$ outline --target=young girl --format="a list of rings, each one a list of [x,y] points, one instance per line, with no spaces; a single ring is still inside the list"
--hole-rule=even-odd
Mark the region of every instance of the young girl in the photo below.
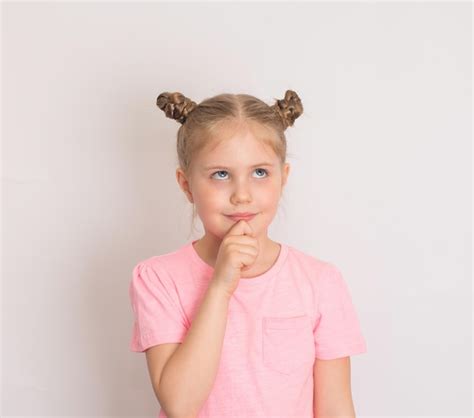
[[[179,93],[161,93],[156,103],[166,116],[181,123],[177,136],[178,167],[176,173],[178,183],[202,221],[205,233],[200,239],[186,243],[175,251],[145,259],[134,267],[129,293],[135,319],[130,350],[145,353],[152,386],[161,407],[159,417],[181,418],[188,417],[355,417],[350,381],[350,356],[366,352],[366,346],[348,288],[339,270],[333,265],[281,242],[274,242],[267,234],[289,174],[289,165],[286,161],[286,140],[284,132],[304,110],[295,91],[287,90],[284,98],[271,106],[252,96],[244,94],[221,94],[197,104]]]

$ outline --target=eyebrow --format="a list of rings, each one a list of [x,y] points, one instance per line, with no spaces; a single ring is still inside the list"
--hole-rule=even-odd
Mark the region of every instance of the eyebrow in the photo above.
[[[224,169],[228,170],[229,168],[224,166],[220,166],[215,165],[211,166],[204,167],[204,170],[223,169]],[[263,162],[263,163],[256,164],[251,166],[250,168],[260,167],[269,166],[267,167],[272,167],[275,165],[267,162]]]

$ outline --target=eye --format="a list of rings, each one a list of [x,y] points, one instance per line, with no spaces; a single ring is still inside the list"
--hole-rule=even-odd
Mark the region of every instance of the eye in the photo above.
[[[211,178],[214,178],[214,175],[220,173],[227,173],[227,171],[223,170],[219,170],[221,171],[217,171],[211,175]],[[223,178],[221,177],[219,176],[219,178]]]
[[[268,174],[267,170],[260,168],[258,168],[254,171],[258,171],[256,170],[263,172],[268,176]]]
[[[225,170],[220,170],[215,172],[211,175],[211,179],[212,178],[218,179],[215,177],[213,177],[217,174],[219,179],[226,179],[222,176],[218,174],[223,173],[229,173]],[[264,169],[260,168],[258,168],[253,171],[259,171],[265,173],[265,176],[259,176],[256,178],[264,178],[268,176],[268,171]]]

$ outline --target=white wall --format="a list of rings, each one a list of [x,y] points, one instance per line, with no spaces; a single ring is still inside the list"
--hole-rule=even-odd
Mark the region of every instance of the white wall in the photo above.
[[[3,145],[3,328],[3,416],[156,416],[159,408],[148,379],[144,354],[129,352],[132,318],[127,292],[132,268],[139,260],[176,249],[188,239],[191,210],[175,179],[175,135],[179,126],[154,105],[158,93],[178,90],[197,102],[221,92],[250,93],[271,104],[289,88],[299,93],[306,111],[288,132],[291,172],[282,207],[271,229],[271,236],[337,265],[343,272],[358,310],[369,353],[352,358],[353,395],[358,416],[471,416],[471,142],[471,4],[465,3],[210,3],[2,3]]]

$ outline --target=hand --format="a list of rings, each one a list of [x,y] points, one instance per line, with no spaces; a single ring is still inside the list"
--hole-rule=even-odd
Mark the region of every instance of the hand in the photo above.
[[[249,269],[256,260],[259,253],[258,241],[255,237],[254,232],[247,221],[241,220],[234,224],[222,240],[219,248],[216,260],[213,278],[211,284],[221,289],[230,298],[237,287],[241,276],[241,272]]]

